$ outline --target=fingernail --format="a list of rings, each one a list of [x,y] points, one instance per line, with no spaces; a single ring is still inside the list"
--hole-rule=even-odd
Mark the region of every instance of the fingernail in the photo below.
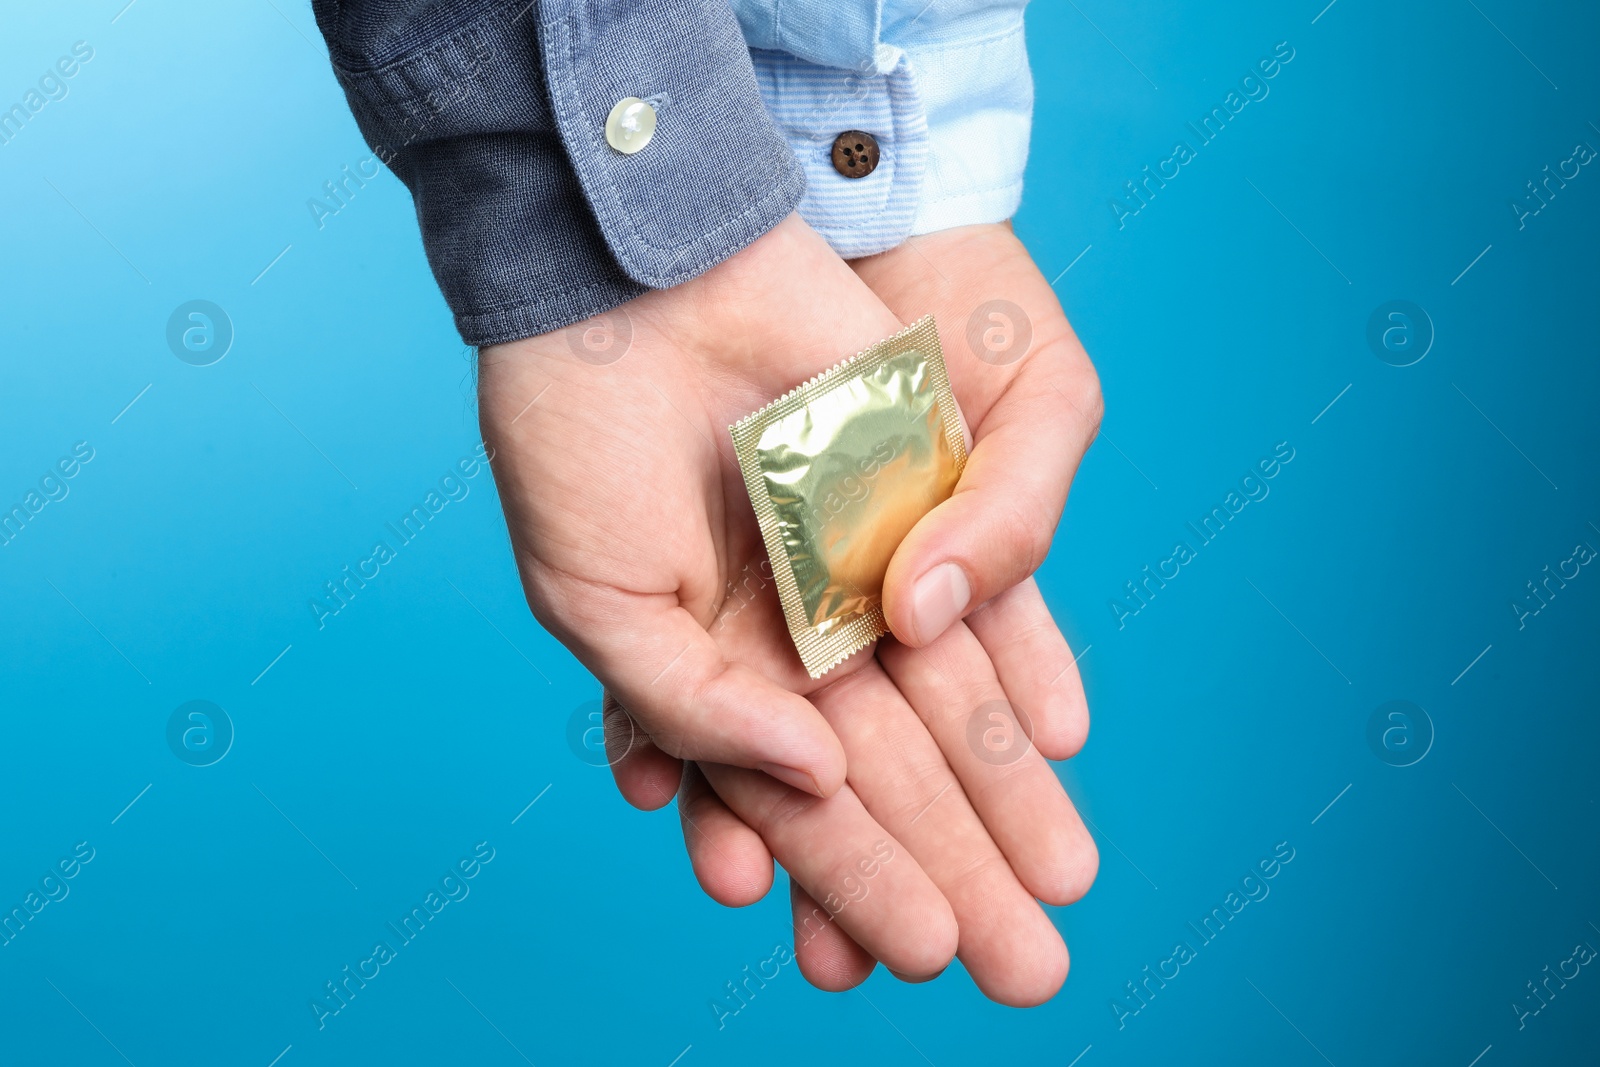
[[[812,775],[799,770],[767,762],[760,762],[757,769],[800,791],[816,796],[821,796],[821,791]]]
[[[964,571],[955,563],[944,563],[933,568],[917,581],[913,588],[911,620],[915,638],[923,644],[928,644],[939,636],[964,614],[971,596],[970,586]]]

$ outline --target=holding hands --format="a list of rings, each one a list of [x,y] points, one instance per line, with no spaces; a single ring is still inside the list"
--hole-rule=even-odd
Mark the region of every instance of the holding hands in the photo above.
[[[1073,471],[1096,431],[1101,407],[1096,377],[1049,287],[1006,225],[942,231],[849,266],[796,215],[700,278],[634,299],[609,315],[631,337],[624,359],[599,365],[582,342],[593,321],[481,352],[480,412],[530,607],[604,684],[608,746],[619,790],[636,807],[657,808],[678,795],[689,856],[707,894],[732,907],[756,902],[771,888],[773,857],[790,871],[799,965],[818,987],[843,990],[864,980],[877,961],[907,980],[932,978],[957,954],[987,996],[1011,1005],[1037,1004],[1054,994],[1067,974],[1067,949],[1037,902],[1067,905],[1087,891],[1096,870],[1095,845],[1045,760],[1071,757],[1087,736],[1087,707],[1073,658],[1031,577],[1048,549]],[[801,666],[786,629],[758,527],[725,428],[749,411],[930,311],[939,323],[951,382],[974,442],[956,493],[921,520],[893,556],[883,604],[893,634],[814,681]],[[974,311],[1000,293],[1017,311],[973,325]],[[855,889],[871,869],[872,893]]]
[[[886,4],[879,0],[782,0],[716,0],[313,0],[336,75],[373,154],[411,189],[429,261],[466,343],[478,346],[480,415],[527,599],[537,619],[602,681],[609,752],[618,788],[632,805],[656,809],[678,796],[688,852],[702,887],[723,904],[749,905],[771,888],[774,858],[790,872],[800,968],[819,987],[842,990],[864,980],[878,961],[907,980],[928,979],[958,956],[987,995],[1011,1005],[1042,1002],[1065,980],[1067,950],[1038,902],[1067,905],[1087,891],[1097,868],[1095,845],[1047,762],[1076,754],[1089,729],[1076,663],[1032,578],[1049,549],[1076,466],[1099,428],[1099,384],[1051,289],[1003,220],[1019,203],[1033,99],[1019,0]],[[920,518],[893,550],[881,588],[888,635],[813,680],[795,651],[728,426],[929,313],[939,325],[948,378],[971,441],[955,491]]]

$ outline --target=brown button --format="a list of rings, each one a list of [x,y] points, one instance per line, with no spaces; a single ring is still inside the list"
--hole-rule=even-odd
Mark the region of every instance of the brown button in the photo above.
[[[842,132],[835,140],[832,150],[832,164],[839,173],[849,179],[859,179],[871,174],[878,165],[880,154],[878,142],[871,134],[856,130]]]

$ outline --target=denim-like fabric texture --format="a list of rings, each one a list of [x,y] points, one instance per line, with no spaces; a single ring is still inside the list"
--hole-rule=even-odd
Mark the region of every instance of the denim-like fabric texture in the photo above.
[[[724,0],[404,0],[313,0],[317,21],[329,45],[334,68],[366,141],[413,193],[428,259],[466,343],[485,346],[541,333],[585,319],[647,291],[680,283],[702,273],[759,237],[791,212],[805,190],[800,167],[764,109],[737,22]],[[651,144],[633,157],[617,153],[604,141],[604,120],[616,101],[629,95],[660,100],[658,126]]]
[[[613,253],[632,279],[661,289],[694,277],[756,239],[793,210],[804,190],[802,171],[763,106],[742,34],[725,0],[541,0],[541,32],[551,97],[565,144]],[[630,156],[614,152],[604,140],[604,123],[615,102],[629,95],[655,100],[658,114],[654,136],[645,150]]]

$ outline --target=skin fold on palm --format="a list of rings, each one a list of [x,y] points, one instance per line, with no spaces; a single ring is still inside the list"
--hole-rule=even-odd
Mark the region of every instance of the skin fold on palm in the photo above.
[[[838,990],[862,981],[877,960],[905,978],[931,977],[957,952],[985,994],[1010,1004],[1036,1003],[1055,993],[1067,971],[1066,947],[1035,899],[1065,905],[1087,890],[1097,864],[1093,843],[1044,759],[1071,756],[1087,732],[1087,713],[1073,659],[1029,577],[1048,544],[1070,475],[1099,418],[1094,374],[1042,279],[1003,227],[950,232],[856,265],[859,277],[796,218],[726,263],[677,289],[649,294],[619,309],[631,341],[623,358],[609,365],[578,358],[570,330],[484,351],[479,368],[482,418],[529,602],[538,618],[607,686],[607,727],[618,786],[632,804],[654,809],[677,795],[696,877],[715,900],[747,905],[770,890],[774,855],[790,872],[801,970],[817,985]],[[791,646],[725,427],[746,413],[931,309],[939,316],[951,377],[978,444],[957,494],[914,530],[892,565],[885,607],[902,638],[858,654],[819,681],[806,676]],[[985,287],[1027,304],[1036,324],[1029,354],[1008,366],[970,352],[959,329]],[[966,570],[977,611],[930,641],[919,640],[909,588],[930,564],[953,561]],[[1017,760],[992,766],[971,749],[966,730],[973,710],[999,702],[1026,707],[1034,735]],[[1061,450],[1039,473],[1006,471],[1004,450],[1054,436]]]

